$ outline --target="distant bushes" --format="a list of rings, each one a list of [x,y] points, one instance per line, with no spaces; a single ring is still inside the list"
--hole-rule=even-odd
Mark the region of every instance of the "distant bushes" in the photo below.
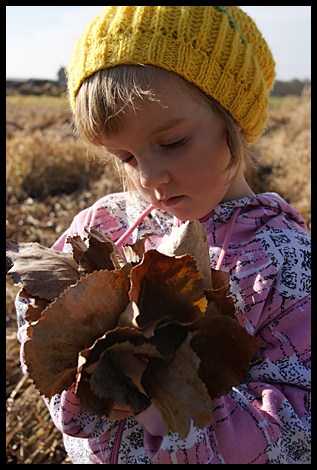
[[[59,97],[65,93],[65,87],[57,81],[43,80],[39,80],[32,79],[28,80],[6,80],[6,95],[14,95],[18,94],[25,95],[44,95],[55,96]]]
[[[311,81],[307,80],[301,81],[297,79],[289,81],[285,82],[286,81],[276,81],[273,88],[272,92],[272,96],[287,96],[289,95],[300,96],[303,94],[310,94]]]
[[[19,94],[26,95],[41,95],[60,96],[66,93],[66,79],[60,74],[58,81],[48,80],[31,79],[29,80],[6,80],[6,94],[9,95]],[[302,95],[304,91],[310,90],[311,83],[310,80],[301,80],[295,79],[290,81],[276,81],[272,93],[273,96],[282,96],[293,95],[298,96]]]

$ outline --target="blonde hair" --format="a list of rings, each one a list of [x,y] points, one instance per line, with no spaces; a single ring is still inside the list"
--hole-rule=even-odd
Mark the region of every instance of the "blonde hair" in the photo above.
[[[76,128],[80,136],[88,143],[99,148],[105,144],[105,137],[113,135],[120,130],[121,122],[126,108],[137,108],[138,100],[147,100],[161,102],[152,89],[151,83],[156,83],[160,80],[170,80],[169,85],[174,85],[179,90],[181,86],[198,99],[203,99],[208,102],[212,109],[222,120],[231,157],[228,168],[234,168],[237,172],[242,166],[245,171],[247,165],[255,166],[254,154],[243,133],[228,112],[221,107],[214,99],[207,95],[194,85],[188,82],[180,76],[154,66],[132,65],[121,65],[101,70],[86,79],[82,84],[77,95],[74,110],[74,119]],[[134,189],[127,177],[123,164],[117,159],[112,159],[122,180],[123,188],[133,191]]]

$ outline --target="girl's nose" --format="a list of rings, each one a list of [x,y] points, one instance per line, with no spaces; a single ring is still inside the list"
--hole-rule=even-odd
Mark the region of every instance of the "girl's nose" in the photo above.
[[[165,184],[169,182],[170,177],[168,172],[166,168],[162,167],[157,163],[151,162],[150,164],[146,164],[139,165],[139,176],[141,185],[145,189],[154,189],[161,185],[161,184]]]

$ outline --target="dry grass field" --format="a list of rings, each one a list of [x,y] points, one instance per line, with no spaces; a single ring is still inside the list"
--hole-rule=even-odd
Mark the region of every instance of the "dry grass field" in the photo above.
[[[7,97],[7,107],[6,126],[7,130],[6,191],[7,216],[6,225],[7,238],[25,242],[38,242],[49,247],[69,224],[74,215],[81,209],[89,205],[104,194],[120,189],[120,184],[109,163],[100,163],[97,156],[74,138],[71,117],[65,98],[15,95]],[[268,128],[259,144],[259,169],[250,171],[248,177],[251,185],[256,192],[269,191],[278,192],[300,212],[310,229],[311,217],[311,187],[310,183],[311,139],[310,117],[311,107],[310,96],[290,96],[283,98],[272,98]],[[53,425],[47,410],[29,378],[22,375],[19,365],[19,347],[16,335],[16,322],[13,302],[17,289],[8,278],[6,300],[7,359],[6,366],[6,464],[71,464],[65,453],[59,431]]]

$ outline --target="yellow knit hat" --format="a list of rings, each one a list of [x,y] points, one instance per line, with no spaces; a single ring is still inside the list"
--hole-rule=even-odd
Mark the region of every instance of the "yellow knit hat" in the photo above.
[[[91,22],[76,44],[72,59],[67,69],[68,89],[71,106],[74,108],[76,96],[81,85],[86,78],[102,69],[124,64],[150,64],[176,73],[195,85],[218,102],[233,118],[244,131],[248,142],[252,143],[262,134],[267,118],[269,92],[272,88],[275,76],[275,63],[268,45],[254,22],[246,13],[236,6],[109,6]]]

